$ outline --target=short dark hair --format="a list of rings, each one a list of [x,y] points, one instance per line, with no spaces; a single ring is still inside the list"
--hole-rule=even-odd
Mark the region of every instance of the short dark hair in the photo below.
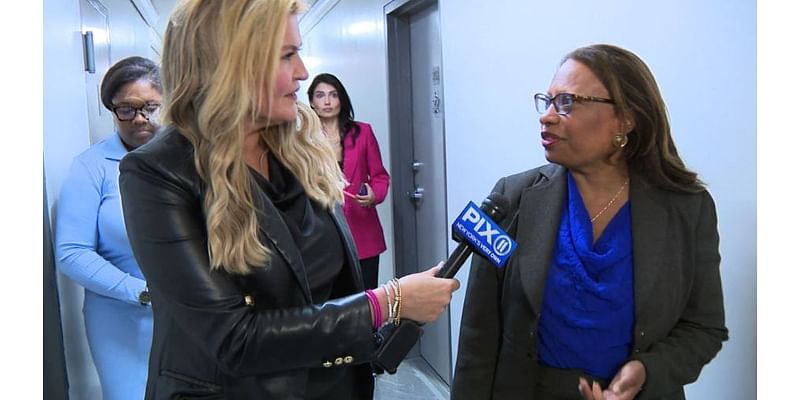
[[[151,60],[140,56],[133,56],[122,59],[110,67],[103,78],[100,89],[101,100],[103,104],[110,112],[113,108],[112,99],[124,85],[141,80],[146,80],[160,93],[162,93],[162,87],[160,75],[160,70],[157,64]]]
[[[697,192],[703,190],[705,184],[697,178],[697,174],[687,168],[679,155],[673,140],[666,106],[654,76],[644,61],[631,51],[608,44],[595,44],[574,50],[565,56],[561,64],[571,59],[581,63],[590,69],[603,84],[614,101],[617,115],[623,122],[626,118],[632,118],[633,128],[630,132],[623,132],[629,136],[629,143],[623,150],[629,168],[645,175],[650,182],[664,189],[681,192]]]
[[[313,94],[317,86],[321,83],[326,83],[334,87],[337,91],[340,104],[340,112],[338,116],[338,124],[341,137],[343,138],[350,129],[355,129],[352,137],[353,143],[360,132],[358,125],[354,121],[354,112],[351,101],[348,94],[341,81],[335,75],[328,73],[321,73],[314,78],[309,86],[307,92],[309,104],[313,106]]]

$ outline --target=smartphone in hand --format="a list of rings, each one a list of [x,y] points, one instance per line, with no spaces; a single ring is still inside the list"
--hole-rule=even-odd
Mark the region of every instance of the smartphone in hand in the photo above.
[[[364,196],[368,194],[366,183],[362,183],[359,190],[358,195]]]

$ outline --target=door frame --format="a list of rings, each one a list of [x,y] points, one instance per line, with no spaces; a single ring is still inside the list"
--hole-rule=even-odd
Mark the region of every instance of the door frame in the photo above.
[[[416,238],[417,226],[415,206],[409,201],[409,192],[414,188],[415,178],[411,165],[414,161],[414,131],[411,50],[411,17],[432,6],[439,8],[438,0],[392,0],[384,5],[387,58],[387,85],[389,132],[389,140],[391,152],[392,190],[392,202],[394,246],[394,263],[396,277],[418,272],[417,258],[418,250]],[[452,379],[452,330],[449,306],[442,315],[446,322],[448,342],[447,359],[450,367],[445,376],[440,376],[443,383],[449,386]],[[419,341],[406,357],[420,356],[429,366],[431,361],[427,360],[421,352]],[[440,67],[439,72],[440,95],[443,94],[443,84],[441,62],[441,54],[439,54]],[[446,137],[444,115],[442,111],[442,139],[446,150]],[[447,206],[447,195],[445,186],[443,193],[443,204],[446,212]],[[445,176],[445,181],[441,184],[446,185],[446,164],[442,159]],[[448,229],[443,229],[445,236]],[[438,373],[431,365],[432,370]]]
[[[389,139],[391,151],[392,191],[392,204],[394,227],[393,232],[395,240],[394,262],[396,275],[401,276],[417,271],[408,267],[415,264],[416,244],[414,240],[403,240],[415,236],[416,226],[413,207],[408,200],[408,192],[414,183],[414,177],[410,166],[413,161],[413,135],[408,134],[413,131],[413,113],[410,54],[410,28],[409,17],[417,12],[437,3],[437,0],[392,0],[384,6],[386,26],[387,62],[387,82],[389,129]]]
[[[389,130],[389,139],[391,152],[392,192],[393,231],[395,249],[394,254],[395,276],[403,276],[417,271],[412,267],[416,262],[417,247],[416,241],[406,239],[415,237],[416,223],[414,206],[408,201],[408,190],[413,187],[414,177],[409,164],[413,161],[413,134],[413,120],[410,53],[410,33],[409,14],[421,7],[420,1],[408,0],[394,0],[385,5],[387,56],[387,83]]]

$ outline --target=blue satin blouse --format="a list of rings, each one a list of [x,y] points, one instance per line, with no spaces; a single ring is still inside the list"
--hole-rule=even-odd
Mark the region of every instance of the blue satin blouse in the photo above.
[[[568,172],[568,194],[563,210],[552,262],[546,281],[541,315],[538,327],[538,346],[540,362],[551,367],[567,369],[579,369],[590,375],[607,380],[612,379],[619,369],[627,360],[633,340],[634,316],[634,286],[630,202],[626,203],[611,220],[594,245],[592,225],[586,208],[572,176]]]

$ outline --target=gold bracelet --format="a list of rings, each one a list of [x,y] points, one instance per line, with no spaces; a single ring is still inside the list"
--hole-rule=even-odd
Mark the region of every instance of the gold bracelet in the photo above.
[[[395,294],[395,299],[394,305],[396,308],[394,311],[394,319],[393,321],[396,327],[400,322],[400,315],[402,300],[401,290],[398,278],[392,278],[392,284]]]
[[[388,313],[387,321],[391,322],[392,321],[394,316],[394,312],[392,302],[392,297],[386,284],[385,283],[382,287],[386,296],[387,301]]]
[[[394,317],[392,321],[394,324],[394,319],[396,318],[398,309],[397,310],[398,305],[397,290],[396,284],[397,284],[394,278],[387,283],[389,283],[392,290],[393,298],[393,315]]]

